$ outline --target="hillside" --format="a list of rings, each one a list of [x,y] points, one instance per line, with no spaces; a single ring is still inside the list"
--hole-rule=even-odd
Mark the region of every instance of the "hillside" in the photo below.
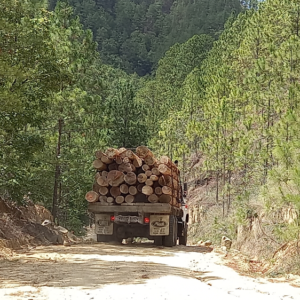
[[[158,136],[152,139],[151,144],[159,151],[166,152],[175,158],[181,159],[186,179],[191,178],[203,186],[203,191],[197,200],[197,206],[202,208],[196,225],[200,239],[213,238],[218,242],[224,234],[237,242],[237,246],[258,257],[272,259],[279,249],[291,249],[292,257],[285,260],[280,272],[299,272],[299,245],[300,188],[299,165],[299,81],[299,1],[282,1],[270,0],[262,2],[258,10],[250,10],[229,21],[225,30],[214,44],[206,59],[196,68],[186,76],[183,84],[168,90],[158,76],[143,91],[150,91],[154,103],[169,100],[169,107],[179,103],[175,110],[168,112],[168,117],[162,122],[157,130]],[[171,95],[181,95],[177,99]],[[182,67],[178,64],[177,71]],[[155,92],[155,86],[160,93]],[[249,244],[243,242],[250,240]]]
[[[136,72],[140,77],[150,73],[157,66],[158,61],[171,46],[178,42],[183,43],[196,34],[208,34],[216,38],[222,30],[227,19],[233,13],[236,15],[241,11],[242,7],[239,0],[231,0],[227,1],[219,0],[199,0],[197,1],[185,0],[176,1],[170,0],[90,0],[86,1],[74,0],[69,0],[84,27],[92,30],[95,40],[98,44],[98,49],[101,55],[101,59],[105,63],[124,70],[129,73]],[[53,9],[57,1],[55,0],[50,0],[50,8]]]

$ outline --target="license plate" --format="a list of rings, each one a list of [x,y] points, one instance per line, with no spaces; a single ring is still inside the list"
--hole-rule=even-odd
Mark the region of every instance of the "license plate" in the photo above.
[[[119,215],[115,217],[115,222],[126,223],[130,224],[131,223],[139,223],[141,222],[138,216],[123,216]]]
[[[97,234],[108,235],[112,235],[113,233],[113,222],[110,221],[110,215],[108,214],[95,214],[95,233]]]
[[[169,215],[151,215],[150,218],[150,235],[155,236],[164,236],[169,235]]]

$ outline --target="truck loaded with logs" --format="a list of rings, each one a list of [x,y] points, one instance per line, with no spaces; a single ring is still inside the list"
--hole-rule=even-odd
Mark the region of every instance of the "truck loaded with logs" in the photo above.
[[[163,245],[169,247],[176,245],[178,240],[180,245],[187,245],[188,213],[184,202],[179,168],[166,156],[162,156],[158,160],[153,154],[150,149],[144,146],[138,146],[134,152],[130,149],[122,148],[118,149],[110,148],[104,152],[96,150],[93,166],[96,170],[93,190],[88,192],[85,197],[88,202],[88,210],[95,215],[95,229],[98,242],[104,242],[115,241],[120,242],[124,239],[138,237],[144,237],[154,241],[155,245]]]

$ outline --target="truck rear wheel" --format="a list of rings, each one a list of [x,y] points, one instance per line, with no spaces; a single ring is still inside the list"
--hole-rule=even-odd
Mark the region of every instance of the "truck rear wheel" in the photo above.
[[[163,244],[163,237],[161,236],[156,236],[158,237],[154,237],[154,245],[158,246],[162,246]]]
[[[180,236],[179,239],[179,245],[185,245],[186,247],[187,242],[187,238],[188,226],[186,223],[183,231],[183,236]]]
[[[169,218],[169,235],[163,237],[163,245],[167,247],[171,247],[175,245],[176,245],[177,238],[176,225],[176,218],[172,215],[170,215]]]
[[[178,222],[176,217],[174,217],[175,221],[174,226],[174,235],[173,246],[176,246],[177,245],[178,233]]]
[[[111,235],[107,235],[97,234],[97,242],[109,242],[113,240],[113,236]]]

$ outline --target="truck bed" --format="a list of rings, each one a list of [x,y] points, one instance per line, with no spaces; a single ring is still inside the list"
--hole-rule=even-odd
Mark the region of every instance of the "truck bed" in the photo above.
[[[145,213],[170,214],[181,217],[183,213],[182,209],[169,205],[171,204],[163,203],[132,203],[128,204],[126,203],[119,205],[111,205],[105,204],[98,202],[94,203],[89,203],[88,206],[88,211],[94,213],[104,213],[115,212],[124,213],[128,212],[129,213],[136,212]]]

